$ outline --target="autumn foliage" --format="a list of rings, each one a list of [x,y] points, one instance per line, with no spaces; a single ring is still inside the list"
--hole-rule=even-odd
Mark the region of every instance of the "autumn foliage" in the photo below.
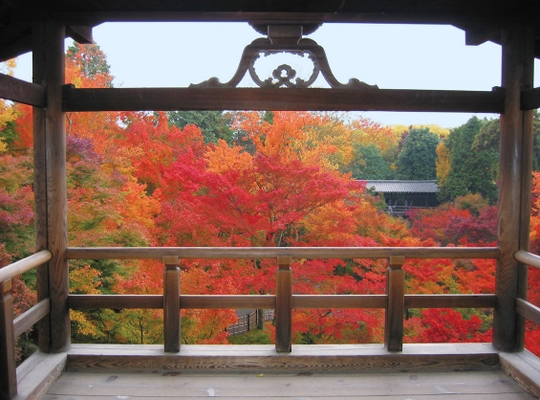
[[[208,141],[196,125],[172,126],[166,113],[67,113],[67,160],[68,228],[70,246],[234,246],[275,247],[341,246],[360,247],[383,246],[495,246],[497,209],[478,195],[469,194],[437,208],[411,210],[406,218],[393,217],[384,211],[383,200],[367,192],[365,183],[347,173],[360,145],[373,144],[388,163],[397,159],[403,134],[363,118],[348,124],[335,115],[304,112],[245,112],[232,115],[232,140]],[[22,257],[33,251],[32,210],[31,112],[27,107],[3,105],[6,123],[0,127],[5,148],[0,154],[0,227],[2,264]],[[275,260],[199,260],[181,260],[181,292],[187,294],[275,294]],[[382,294],[385,290],[386,260],[303,259],[292,262],[294,294]],[[153,260],[71,260],[70,265],[71,293],[162,294],[163,265]],[[295,310],[293,320],[294,343],[370,343],[383,341],[383,310],[347,309]],[[494,260],[408,260],[404,267],[406,274],[406,293],[425,294],[494,293]],[[162,312],[154,310],[94,310],[86,312],[72,311],[73,336],[76,341],[116,343],[158,343],[162,341]],[[407,342],[474,342],[490,340],[492,310],[452,309],[408,310],[405,332]],[[234,310],[182,310],[182,338],[185,343],[228,343],[227,328],[237,320]],[[67,77],[79,87],[111,87],[113,81],[103,55],[97,47],[81,46],[68,52]],[[540,252],[540,177],[535,174],[531,236],[531,250]],[[529,300],[540,305],[540,271],[530,271]],[[527,346],[538,353],[538,331],[531,325]],[[264,329],[269,336],[274,334],[271,320]],[[438,169],[450,167],[447,161],[438,164]],[[32,286],[31,278],[20,293]]]

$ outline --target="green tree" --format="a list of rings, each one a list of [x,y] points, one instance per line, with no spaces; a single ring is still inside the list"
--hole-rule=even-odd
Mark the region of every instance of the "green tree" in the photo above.
[[[375,180],[382,180],[391,179],[393,174],[389,164],[383,157],[379,149],[373,144],[367,145],[355,145],[354,150],[354,158],[352,162],[344,168],[343,167],[344,172],[351,172],[353,177],[356,179]]]
[[[403,146],[398,156],[396,163],[396,178],[404,180],[432,180],[436,179],[436,162],[437,156],[436,149],[439,142],[439,138],[436,134],[431,132],[428,128],[412,128],[404,141]]]
[[[216,143],[220,139],[224,140],[230,144],[232,140],[231,119],[233,118],[227,114],[220,111],[174,111],[167,113],[170,125],[174,125],[181,129],[188,125],[192,124],[200,128],[203,134],[205,143]]]
[[[450,161],[451,169],[444,184],[440,184],[440,200],[453,200],[460,196],[464,196],[469,193],[480,194],[493,204],[497,200],[496,172],[494,165],[497,153],[493,151],[492,139],[487,141],[487,137],[492,137],[495,131],[493,122],[482,121],[476,117],[472,117],[468,122],[461,126],[452,130],[446,142],[446,146],[450,153]],[[483,128],[486,136],[483,140],[479,135]]]
[[[485,151],[491,153],[493,174],[498,178],[499,160],[500,126],[500,119],[498,118],[486,122],[481,128],[479,133],[476,137],[473,144],[473,151],[478,152]],[[540,171],[540,114],[538,110],[534,110],[534,129],[533,158],[533,171]]]

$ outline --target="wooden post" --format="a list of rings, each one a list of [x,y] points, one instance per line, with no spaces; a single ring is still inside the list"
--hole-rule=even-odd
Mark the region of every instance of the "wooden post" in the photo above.
[[[402,351],[403,345],[403,329],[404,307],[404,272],[401,268],[405,262],[405,256],[392,256],[389,260],[390,265],[387,269],[386,278],[387,278],[386,291],[388,297],[388,301],[385,313],[385,346],[388,351]]]
[[[176,256],[165,256],[162,261],[165,265],[164,276],[164,352],[179,352],[181,339],[180,330],[181,326],[180,311],[180,277],[179,258]]]
[[[524,320],[519,317],[515,309],[515,303],[519,290],[523,296],[526,285],[526,267],[519,267],[513,256],[518,249],[528,249],[530,208],[531,168],[533,111],[522,111],[520,100],[522,89],[532,86],[534,53],[534,29],[517,20],[514,25],[507,26],[502,32],[502,83],[505,93],[505,108],[501,118],[500,159],[498,219],[498,245],[502,254],[497,263],[496,274],[496,285],[497,305],[494,311],[494,321],[493,344],[498,350],[511,352],[522,349],[524,340]]]
[[[44,84],[47,89],[47,103],[45,127],[47,196],[47,230],[48,248],[54,256],[49,263],[49,286],[51,302],[51,352],[62,352],[70,349],[70,321],[67,300],[69,292],[68,264],[65,255],[65,251],[67,247],[67,207],[66,184],[66,148],[65,115],[62,109],[62,87],[64,83],[64,72],[65,56],[64,52],[65,26],[60,23],[52,21],[46,21],[44,32],[45,42],[44,57]]]
[[[34,166],[34,200],[36,240],[36,251],[48,248],[47,221],[47,164],[45,132],[46,110],[42,108],[33,107]],[[40,85],[44,84],[46,59],[45,44],[45,23],[36,21],[33,26],[32,34],[33,46],[33,82]],[[37,274],[36,281],[38,302],[50,297],[49,286],[49,267],[48,263],[37,268]],[[47,353],[51,351],[50,314],[38,323],[38,332],[39,348],[41,352]]]
[[[13,327],[13,302],[11,294],[11,278],[0,282],[0,399],[5,400],[12,398],[17,394],[16,362],[15,357],[15,339]]]
[[[291,352],[292,346],[292,271],[290,267],[292,261],[292,257],[286,256],[277,256],[277,262],[278,266],[276,288],[276,352]]]

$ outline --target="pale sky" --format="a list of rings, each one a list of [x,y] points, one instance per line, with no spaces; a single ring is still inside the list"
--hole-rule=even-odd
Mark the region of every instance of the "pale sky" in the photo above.
[[[465,46],[465,32],[450,26],[325,24],[309,37],[325,48],[331,68],[338,80],[344,83],[353,78],[388,89],[490,90],[495,86],[500,86],[500,71],[501,47],[490,42],[477,46]],[[107,56],[116,87],[185,87],[192,83],[198,83],[215,76],[225,83],[231,78],[236,70],[243,48],[253,40],[261,36],[246,23],[107,23],[94,28],[94,39]],[[473,114],[455,113],[415,113],[363,112],[359,114],[385,125],[436,124],[446,128],[456,127],[466,122]],[[30,81],[30,56],[20,56],[16,76]],[[537,72],[534,87],[540,86],[540,72]],[[477,114],[478,117],[497,117],[492,114]],[[540,61],[535,60],[536,72],[540,70]]]

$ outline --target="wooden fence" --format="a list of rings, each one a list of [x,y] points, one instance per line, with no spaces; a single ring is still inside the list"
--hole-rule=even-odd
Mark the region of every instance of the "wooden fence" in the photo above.
[[[238,316],[238,320],[236,324],[231,325],[227,328],[227,332],[231,335],[239,335],[244,334],[254,329],[258,326],[260,315],[257,310],[248,310],[248,312],[244,314]],[[275,314],[273,308],[268,310],[263,310],[262,321],[268,321],[273,319]]]

